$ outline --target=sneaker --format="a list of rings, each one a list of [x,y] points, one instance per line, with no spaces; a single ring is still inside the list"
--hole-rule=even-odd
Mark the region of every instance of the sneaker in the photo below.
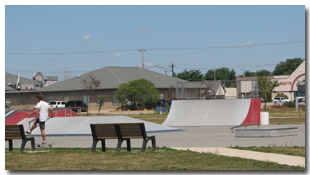
[[[26,134],[31,134],[31,132],[30,131],[26,131]]]
[[[43,145],[47,144],[47,141],[43,141],[42,144]]]

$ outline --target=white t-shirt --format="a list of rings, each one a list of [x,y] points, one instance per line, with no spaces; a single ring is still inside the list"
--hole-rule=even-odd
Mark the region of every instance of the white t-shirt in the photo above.
[[[40,101],[40,103],[39,101],[35,107],[36,108],[40,109],[39,110],[39,118],[40,122],[44,122],[48,119],[48,115],[49,111],[48,110],[50,107],[48,103],[44,101]]]

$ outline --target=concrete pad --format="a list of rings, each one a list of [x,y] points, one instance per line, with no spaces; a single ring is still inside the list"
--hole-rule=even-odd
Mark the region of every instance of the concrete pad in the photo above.
[[[226,156],[231,157],[237,157],[241,158],[250,159],[261,161],[275,162],[275,163],[293,166],[298,166],[305,167],[305,157],[293,156],[280,154],[268,153],[259,152],[244,150],[233,149],[229,148],[215,147],[202,147],[198,148],[198,147],[185,148],[177,147],[173,147],[173,149],[182,150],[189,150],[202,153],[210,153],[218,155]]]

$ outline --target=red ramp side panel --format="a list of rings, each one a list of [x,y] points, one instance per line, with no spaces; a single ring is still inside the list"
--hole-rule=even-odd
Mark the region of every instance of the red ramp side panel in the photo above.
[[[5,120],[5,124],[8,125],[13,125],[17,124],[21,121],[26,118],[29,118],[29,113],[32,111],[18,111],[6,119]],[[33,116],[32,114],[30,118],[38,117],[40,115],[38,114],[34,114]]]
[[[22,111],[18,111],[7,118],[5,120],[5,124],[8,125],[15,125],[22,121],[23,119],[28,118],[34,118],[39,117],[39,113],[34,114],[29,117],[29,113],[33,112],[31,111],[24,111],[20,110]],[[78,117],[80,116],[76,113],[70,110],[66,110],[62,109],[62,110],[53,111],[53,115],[56,117]],[[49,114],[49,118],[51,116],[50,112]]]
[[[245,119],[240,125],[250,124],[255,123],[260,123],[260,119],[261,105],[261,99],[259,98],[252,98],[251,101],[248,113]]]

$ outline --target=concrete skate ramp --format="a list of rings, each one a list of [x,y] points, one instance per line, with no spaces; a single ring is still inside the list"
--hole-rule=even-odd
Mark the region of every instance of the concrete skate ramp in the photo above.
[[[256,98],[257,99],[248,99],[214,100],[176,100],[172,101],[172,105],[169,113],[167,118],[163,124],[167,126],[214,126],[237,125],[255,123],[260,123],[260,118],[261,104],[260,99]]]
[[[115,123],[145,123],[145,126],[147,133],[161,132],[178,131],[182,131],[182,130],[149,122],[132,118],[125,116],[96,116],[92,117],[55,117],[48,120],[45,125],[46,136],[91,136],[90,124],[94,124]],[[29,128],[28,122],[32,119],[27,118],[19,123],[24,125],[25,130]],[[40,136],[40,130],[38,126],[37,128],[33,130],[32,135],[35,136]]]

